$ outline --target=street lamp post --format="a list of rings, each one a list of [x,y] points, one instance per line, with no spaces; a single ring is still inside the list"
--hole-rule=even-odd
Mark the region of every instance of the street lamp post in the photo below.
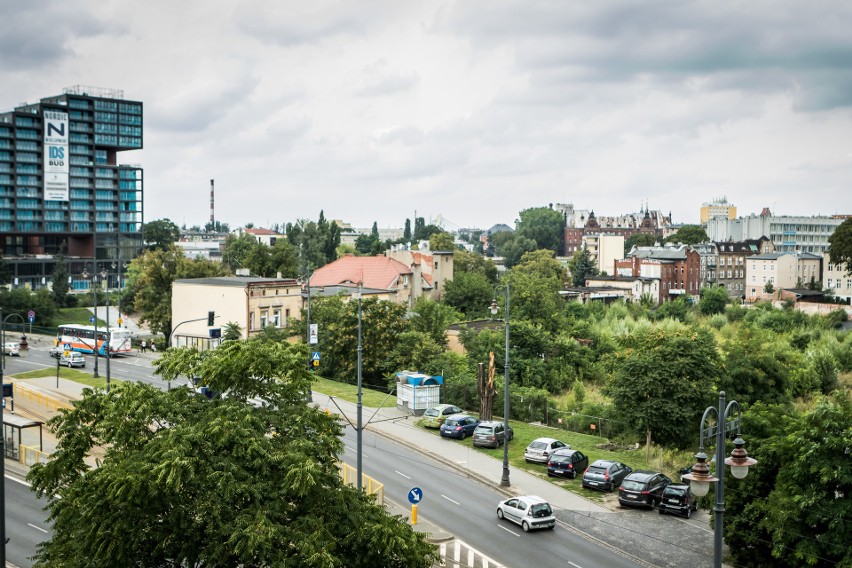
[[[505,352],[504,375],[504,447],[503,468],[501,482],[501,486],[510,486],[510,477],[508,449],[510,402],[509,377],[510,369],[509,343],[510,337],[510,286],[508,282],[506,283],[505,312]],[[496,298],[492,302],[490,309],[492,316],[496,316],[498,309]]]
[[[739,404],[732,399],[725,407],[725,391],[719,391],[718,409],[711,406],[706,409],[701,421],[699,435],[699,449],[696,455],[697,462],[692,468],[692,472],[682,477],[690,482],[691,491],[700,498],[707,494],[711,483],[718,482],[715,493],[714,520],[714,568],[721,568],[722,562],[724,505],[724,465],[730,466],[732,475],[739,480],[745,478],[749,467],[756,464],[757,460],[749,458],[744,447],[745,443],[740,434],[741,420]],[[711,475],[704,447],[705,440],[712,441],[715,436],[716,457],[715,455],[717,477]],[[736,431],[736,437],[733,442],[735,447],[729,458],[725,459],[725,450],[726,434]],[[707,419],[715,415],[715,425],[706,426]]]
[[[26,324],[23,318],[19,313],[13,313],[3,316],[2,309],[0,309],[0,344],[2,344],[2,349],[0,363],[0,428],[2,428],[2,434],[0,437],[0,566],[6,566],[6,558],[5,547],[6,541],[5,518],[5,459],[6,455],[5,444],[5,428],[3,415],[5,407],[5,390],[3,389],[4,379],[5,357],[5,324],[8,319],[14,316],[21,319],[22,324]]]
[[[357,490],[362,490],[362,411],[363,407],[362,402],[362,310],[361,306],[362,288],[362,283],[359,283],[357,298],[358,305],[357,318],[358,325],[357,330],[357,407],[356,405],[357,426]]]
[[[94,361],[93,374],[93,378],[99,378],[98,367],[98,327],[97,304],[97,274],[91,274],[91,284],[90,288],[92,292],[93,300],[94,345],[93,346]],[[84,267],[82,274],[83,279],[89,279],[89,274]]]

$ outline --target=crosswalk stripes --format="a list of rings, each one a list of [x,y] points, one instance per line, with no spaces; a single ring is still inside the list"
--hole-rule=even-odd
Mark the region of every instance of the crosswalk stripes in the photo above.
[[[439,548],[440,560],[438,566],[445,568],[507,568],[459,539],[453,539],[453,540],[439,544]]]

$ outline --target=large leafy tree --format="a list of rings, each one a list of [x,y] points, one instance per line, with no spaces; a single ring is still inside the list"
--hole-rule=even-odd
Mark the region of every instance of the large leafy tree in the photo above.
[[[458,274],[468,272],[476,272],[484,276],[493,283],[497,280],[497,268],[493,261],[476,252],[469,252],[462,249],[458,249],[453,252],[454,270],[454,274]]]
[[[69,273],[67,263],[67,257],[64,253],[64,242],[59,253],[55,258],[55,265],[52,277],[52,285],[51,289],[54,303],[58,308],[67,307],[69,286],[68,281]]]
[[[85,390],[83,399],[49,423],[60,439],[51,461],[33,466],[28,478],[39,495],[48,497],[53,534],[38,550],[36,564],[39,568],[105,566],[165,567],[196,566],[427,567],[436,560],[436,550],[399,518],[389,516],[371,497],[343,484],[337,469],[338,454],[343,450],[339,426],[333,417],[304,402],[304,391],[311,386],[302,349],[291,344],[259,341],[234,341],[202,354],[186,348],[165,353],[156,366],[163,377],[200,376],[204,384],[229,396],[210,400],[184,388],[163,391],[141,383],[124,383],[107,394],[101,390]],[[104,453],[95,469],[85,459],[97,446]]]
[[[705,315],[710,315],[724,313],[726,307],[730,299],[726,289],[722,286],[709,286],[701,289],[700,294],[699,311]]]
[[[656,243],[656,239],[655,235],[647,233],[636,233],[627,238],[625,242],[625,251],[624,249],[625,257],[634,246],[652,246]]]
[[[511,268],[518,263],[525,253],[531,252],[537,249],[536,241],[527,237],[512,232],[505,231],[496,234],[493,242],[496,253],[503,257],[503,263],[507,268]]]
[[[451,251],[455,249],[454,239],[453,235],[447,232],[442,231],[437,233],[432,234],[429,239],[429,243],[430,250],[437,251]]]
[[[813,565],[835,563],[839,566],[852,566],[852,551],[848,539],[852,510],[852,462],[850,458],[850,445],[852,441],[852,403],[847,394],[837,391],[832,397],[820,398],[811,410],[803,415],[796,426],[784,439],[780,445],[785,457],[777,479],[778,483],[769,498],[769,512],[765,525],[772,535],[774,557],[792,560],[798,564]]]
[[[539,207],[522,210],[519,214],[519,218],[516,223],[516,235],[535,241],[537,249],[548,249],[558,254],[563,250],[565,224],[563,215],[557,211],[547,207]]]
[[[831,263],[836,264],[845,263],[848,274],[852,275],[852,218],[846,220],[837,227],[834,232],[829,238],[830,249],[829,250]]]
[[[168,218],[165,218],[152,221],[143,225],[143,238],[149,250],[165,250],[178,240],[180,233],[179,227]]]
[[[444,303],[460,312],[470,319],[485,317],[489,314],[489,307],[494,297],[494,290],[493,283],[481,273],[474,271],[460,271],[455,266],[453,280],[445,282],[443,299]]]
[[[790,402],[790,369],[793,365],[788,346],[779,347],[776,334],[750,325],[742,325],[736,329],[733,336],[726,340],[723,346],[724,358],[724,371],[719,375],[718,389],[726,392],[730,398],[744,404],[748,404],[761,401],[767,404]]]
[[[128,287],[134,291],[134,307],[140,315],[140,322],[147,322],[153,333],[162,333],[168,338],[172,330],[171,311],[172,283],[177,279],[199,278],[224,275],[222,264],[203,259],[187,259],[181,250],[173,245],[165,250],[145,251],[131,262],[128,268]]]
[[[446,333],[449,325],[461,319],[460,314],[449,305],[420,297],[413,306],[410,321],[412,329],[429,335],[434,342],[441,346],[445,346],[447,342]]]
[[[704,228],[698,225],[683,225],[677,232],[666,238],[666,242],[673,243],[679,243],[688,245],[692,245],[709,241],[709,238]]]
[[[571,275],[572,282],[573,286],[578,287],[585,286],[585,282],[587,278],[598,274],[597,268],[591,257],[589,250],[584,247],[575,252],[568,264],[568,269]]]
[[[523,271],[515,268],[506,277],[510,284],[510,321],[519,320],[527,320],[541,326],[549,332],[556,332],[562,322],[559,316],[563,310],[563,301],[559,295],[559,291],[562,287],[562,281],[554,275],[547,275],[534,271]],[[497,300],[500,307],[504,307],[505,299],[503,294],[498,294]]]
[[[621,339],[621,349],[613,355],[614,375],[606,390],[612,399],[614,410],[623,428],[652,439],[659,444],[685,447],[695,442],[689,426],[700,422],[701,414],[711,400],[713,389],[720,365],[715,339],[710,331],[702,328],[694,329],[674,323],[664,326],[639,328]]]

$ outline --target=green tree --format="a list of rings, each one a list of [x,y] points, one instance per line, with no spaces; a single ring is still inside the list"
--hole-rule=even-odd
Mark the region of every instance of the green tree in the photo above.
[[[653,319],[657,320],[672,319],[681,322],[685,322],[690,308],[685,299],[681,297],[679,297],[672,300],[665,302],[656,308],[652,313]]]
[[[456,248],[454,243],[454,239],[452,234],[443,231],[441,232],[432,234],[429,238],[429,246],[431,251],[452,251]]]
[[[849,218],[839,225],[829,238],[829,244],[830,262],[833,264],[845,264],[848,275],[852,275],[852,218]]]
[[[494,247],[497,254],[503,257],[503,263],[505,267],[511,268],[518,263],[525,253],[536,251],[537,247],[535,240],[506,231],[495,235]]]
[[[773,282],[767,282],[764,286],[763,288],[764,292],[768,294],[772,294],[774,291],[774,287],[772,283]]]
[[[510,283],[510,321],[526,320],[540,326],[550,332],[556,332],[562,324],[562,320],[559,316],[563,310],[563,301],[558,294],[563,285],[562,281],[555,276],[547,276],[531,271],[522,271],[515,268],[505,277]],[[497,300],[502,309],[505,300],[502,294],[498,294]]]
[[[704,315],[710,315],[724,313],[726,307],[729,301],[729,296],[724,286],[710,286],[701,289],[700,294],[699,310]]]
[[[411,328],[415,331],[428,334],[434,342],[443,347],[447,344],[446,333],[449,325],[460,320],[460,314],[450,306],[439,302],[433,301],[423,297],[419,297],[414,304],[410,320]]]
[[[242,335],[242,329],[238,322],[231,321],[226,324],[223,328],[222,337],[223,341],[228,340],[237,340],[241,339]]]
[[[412,233],[411,224],[411,220],[407,218],[406,217],[405,223],[403,237],[405,241],[411,241]]]
[[[71,410],[56,416],[49,424],[60,440],[50,462],[34,465],[27,477],[38,495],[48,498],[53,534],[37,551],[37,567],[131,566],[144,567],[181,566],[277,566],[430,567],[437,558],[435,548],[398,517],[391,517],[368,495],[342,483],[336,464],[342,448],[341,430],[334,417],[304,402],[304,392],[311,387],[301,347],[285,343],[227,342],[218,349],[201,354],[191,349],[168,350],[157,363],[157,371],[166,379],[182,376],[201,376],[203,384],[230,396],[209,401],[187,389],[162,390],[140,383],[116,384],[109,395],[101,390],[87,390]],[[85,459],[97,447],[103,453],[95,469]],[[247,404],[249,398],[263,400],[263,405]]]
[[[244,268],[251,270],[247,265],[249,256],[259,243],[252,236],[245,234],[238,236],[234,234],[229,234],[225,240],[222,262],[223,266],[227,267],[228,271],[233,274],[239,269]]]
[[[704,228],[698,225],[684,225],[675,233],[666,238],[665,242],[671,243],[691,245],[708,242],[709,238]]]
[[[514,271],[523,272],[534,273],[544,278],[555,278],[560,282],[564,282],[566,270],[563,265],[555,258],[555,254],[552,250],[546,249],[541,249],[534,251],[525,253],[514,267]]]
[[[439,374],[443,371],[441,366],[443,347],[428,334],[420,331],[409,330],[399,334],[395,347],[387,355],[382,363],[382,366],[386,376],[391,376],[398,371],[410,370],[427,374]],[[390,386],[394,385],[396,381],[395,376],[390,381]]]
[[[759,401],[769,404],[786,403],[790,401],[790,369],[793,365],[788,346],[778,346],[775,333],[752,326],[739,326],[722,345],[724,368],[717,384],[719,390],[724,390],[730,399],[734,399],[745,405]]]
[[[775,487],[768,496],[767,513],[761,524],[771,534],[773,559],[787,566],[852,566],[852,549],[849,545],[849,528],[852,518],[852,461],[849,454],[852,441],[852,403],[846,393],[837,392],[832,396],[818,399],[812,410],[804,414],[779,444],[783,457]]]
[[[587,248],[583,247],[575,252],[568,264],[568,270],[571,275],[572,283],[574,287],[583,287],[587,278],[598,275],[598,271],[596,266],[591,257],[590,253]]]
[[[463,249],[458,249],[453,252],[454,270],[454,274],[457,275],[461,273],[475,272],[485,276],[491,283],[496,283],[497,277],[497,267],[491,259],[485,258],[482,254],[474,252],[469,252]]]
[[[548,249],[557,254],[561,254],[563,250],[565,221],[562,214],[548,207],[539,207],[522,210],[519,214],[519,218],[516,224],[516,235],[533,240],[536,244],[537,249]]]
[[[128,267],[128,287],[134,291],[134,306],[140,315],[140,321],[148,324],[153,333],[163,333],[168,340],[172,330],[171,312],[172,284],[177,279],[199,278],[224,275],[222,265],[216,262],[202,259],[187,259],[176,245],[164,250],[160,249],[146,251],[132,261]]]
[[[453,280],[445,282],[443,299],[444,303],[463,314],[469,319],[489,317],[488,309],[494,296],[493,284],[483,275],[477,272],[463,272],[454,267],[454,275]]]
[[[67,263],[67,258],[64,253],[65,247],[63,243],[59,254],[55,256],[55,265],[52,277],[52,294],[54,303],[58,308],[67,307],[68,303],[68,299],[69,283],[68,284],[69,273]]]
[[[626,239],[624,252],[626,256],[634,246],[638,247],[655,245],[656,241],[655,235],[647,233],[636,233]]]
[[[143,238],[149,250],[165,250],[172,246],[180,237],[180,228],[168,218],[164,218],[144,224],[142,230],[143,234]]]
[[[715,340],[711,332],[703,328],[694,329],[675,324],[666,327],[639,328],[622,339],[621,349],[613,355],[614,375],[606,391],[612,399],[614,412],[631,432],[644,435],[659,444],[687,447],[695,443],[691,425],[698,423],[702,413],[712,398],[712,390],[720,368],[720,363]]]

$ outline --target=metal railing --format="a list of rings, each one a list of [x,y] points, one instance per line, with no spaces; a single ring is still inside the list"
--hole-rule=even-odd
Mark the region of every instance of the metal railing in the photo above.
[[[365,492],[369,495],[374,495],[378,504],[384,505],[384,484],[365,474],[362,474],[362,486]],[[343,479],[344,484],[356,486],[357,476],[357,469],[345,463],[340,463],[340,474]]]

